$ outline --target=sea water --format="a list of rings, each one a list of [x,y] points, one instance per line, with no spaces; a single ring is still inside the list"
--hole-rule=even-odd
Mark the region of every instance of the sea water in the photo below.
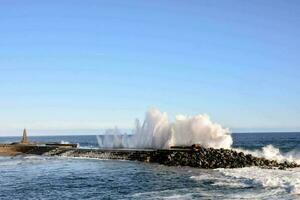
[[[116,199],[300,199],[300,169],[282,170],[261,169],[255,167],[236,169],[224,169],[206,170],[187,167],[170,167],[154,164],[127,161],[78,159],[35,156],[4,157],[0,157],[0,199]],[[300,152],[300,133],[242,133],[240,134],[232,134],[233,140],[233,148],[246,149],[252,151],[258,150],[270,144],[277,148],[283,153],[294,152]],[[46,137],[31,137],[31,141],[42,141],[49,142],[60,141],[64,143],[79,143],[81,148],[98,148],[96,136],[48,136]],[[0,143],[6,143],[20,141],[19,137],[0,137]]]

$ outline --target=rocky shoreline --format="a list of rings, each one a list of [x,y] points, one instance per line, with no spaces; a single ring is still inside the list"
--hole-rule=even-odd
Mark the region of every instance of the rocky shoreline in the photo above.
[[[268,160],[264,158],[259,158],[242,152],[238,152],[234,150],[197,147],[197,148],[170,149],[164,150],[143,150],[107,149],[66,149],[56,148],[44,153],[44,155],[51,156],[82,157],[80,158],[109,159],[113,159],[137,161],[162,164],[169,166],[188,166],[198,168],[210,169],[221,168],[239,168],[255,166],[266,168],[274,168],[283,169],[300,167],[296,162],[287,162],[280,163],[274,160]]]

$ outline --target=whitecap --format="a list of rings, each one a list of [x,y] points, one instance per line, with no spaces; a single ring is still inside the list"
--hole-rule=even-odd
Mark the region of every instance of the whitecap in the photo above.
[[[250,184],[255,187],[261,187],[271,189],[282,189],[290,193],[295,194],[300,194],[300,167],[292,170],[285,170],[267,169],[263,169],[256,167],[247,167],[249,168],[227,169],[217,169],[221,174],[230,179],[234,179],[238,182],[247,183],[245,184]]]

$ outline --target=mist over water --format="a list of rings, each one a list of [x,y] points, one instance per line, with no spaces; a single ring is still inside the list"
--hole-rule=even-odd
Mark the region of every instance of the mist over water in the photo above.
[[[174,122],[170,122],[167,113],[159,111],[158,109],[150,109],[146,114],[142,124],[140,120],[136,120],[136,125],[132,135],[122,134],[118,129],[108,130],[103,137],[98,137],[99,146],[103,148],[155,148],[166,149],[172,146],[199,144],[205,147],[222,148],[230,148],[233,142],[229,130],[216,123],[211,121],[208,115],[199,115],[193,116],[177,115]]]

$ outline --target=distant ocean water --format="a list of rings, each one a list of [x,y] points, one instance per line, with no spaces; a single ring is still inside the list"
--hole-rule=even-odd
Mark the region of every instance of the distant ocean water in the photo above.
[[[19,156],[15,157],[0,157],[0,199],[300,199],[300,168],[286,171],[254,168],[206,170],[183,167],[169,167],[160,165],[126,161],[98,160],[59,158],[51,158],[36,156]],[[282,152],[300,152],[300,133],[232,133],[234,143],[232,147],[253,150],[257,150],[267,145],[271,144]],[[30,137],[31,141],[61,142],[79,143],[82,148],[94,148],[98,147],[96,136],[45,136],[43,137]],[[6,143],[19,141],[21,137],[0,137],[0,143]]]

